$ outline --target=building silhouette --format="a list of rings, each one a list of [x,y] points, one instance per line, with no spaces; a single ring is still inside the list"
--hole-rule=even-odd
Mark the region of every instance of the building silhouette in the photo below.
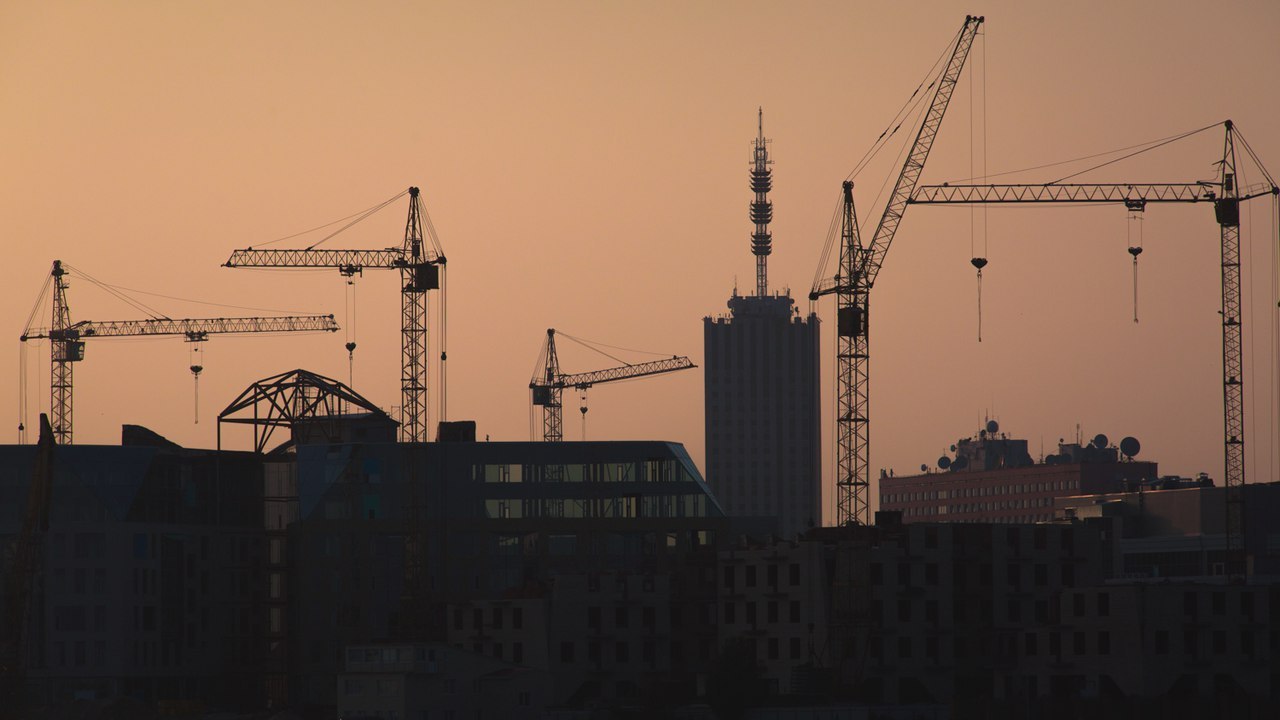
[[[816,315],[800,316],[789,292],[770,294],[767,279],[767,259],[771,252],[772,203],[768,199],[772,181],[767,141],[762,134],[762,121],[753,148],[750,185],[754,195],[749,214],[755,227],[750,240],[757,267],[755,295],[743,296],[735,290],[728,302],[729,314],[704,318],[706,478],[725,511],[734,516],[775,516],[783,538],[821,524],[821,483],[819,401],[819,325]]]

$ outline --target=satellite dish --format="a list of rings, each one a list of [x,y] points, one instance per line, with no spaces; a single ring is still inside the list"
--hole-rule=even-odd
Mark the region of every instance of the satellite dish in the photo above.
[[[955,452],[956,450],[957,449],[955,444],[951,444],[949,449],[950,449],[951,452]]]
[[[968,464],[967,456],[960,456],[955,459],[951,464],[954,469],[958,470],[962,470],[966,468]]]
[[[1135,438],[1131,436],[1127,436],[1121,440],[1119,448],[1122,454],[1131,458],[1137,455],[1141,448],[1139,441]]]
[[[1109,440],[1105,434],[1099,433],[1093,440],[1094,446],[1099,449],[1103,449],[1108,446]]]
[[[986,424],[986,432],[993,435],[999,431],[999,425],[997,421],[993,419],[994,420],[988,420]]]
[[[1054,465],[1058,464],[1059,458],[1056,454],[1050,454],[1044,457],[1044,464],[1049,465]]]
[[[921,472],[927,472],[928,468],[927,464],[922,463],[920,467]]]
[[[946,470],[951,466],[952,462],[948,456],[944,455],[938,459],[937,464],[940,469]]]

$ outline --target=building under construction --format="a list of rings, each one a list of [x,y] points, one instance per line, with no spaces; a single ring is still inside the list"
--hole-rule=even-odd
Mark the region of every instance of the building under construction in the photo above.
[[[821,523],[821,483],[819,377],[819,323],[816,315],[800,316],[789,292],[770,294],[767,278],[767,260],[772,251],[772,202],[767,198],[772,186],[771,161],[761,122],[753,147],[749,184],[754,195],[749,210],[754,229],[750,239],[757,270],[754,295],[738,295],[736,288],[728,303],[730,314],[704,318],[706,477],[726,512],[735,516],[775,516],[780,536],[789,537]]]

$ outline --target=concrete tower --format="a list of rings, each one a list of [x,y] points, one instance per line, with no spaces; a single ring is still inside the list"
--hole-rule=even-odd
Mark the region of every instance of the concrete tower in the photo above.
[[[739,516],[775,516],[780,536],[789,537],[821,522],[820,404],[819,399],[819,323],[815,314],[801,317],[788,290],[770,295],[767,280],[767,259],[772,251],[772,203],[767,198],[773,184],[768,142],[763,135],[761,113],[752,155],[749,186],[754,196],[749,213],[752,224],[751,249],[756,259],[757,279],[755,295],[741,296],[735,290],[728,302],[729,314],[704,318],[706,449],[706,479],[727,514]]]

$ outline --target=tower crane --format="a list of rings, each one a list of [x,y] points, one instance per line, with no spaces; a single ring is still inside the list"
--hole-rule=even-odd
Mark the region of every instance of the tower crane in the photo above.
[[[1243,549],[1242,488],[1245,482],[1245,454],[1243,374],[1243,319],[1241,293],[1240,203],[1263,196],[1280,196],[1280,190],[1230,119],[1223,123],[1225,136],[1217,180],[1186,183],[1126,183],[960,184],[928,185],[920,187],[908,201],[912,204],[932,205],[949,204],[1076,203],[1101,204],[1122,204],[1131,211],[1143,211],[1148,203],[1212,203],[1220,230],[1222,287],[1221,291],[1224,445],[1224,470],[1227,499],[1227,532],[1228,550],[1239,569],[1240,559],[1237,554]],[[1236,169],[1236,141],[1242,143],[1268,182],[1249,188],[1239,188]]]
[[[424,247],[423,212],[417,186],[407,189],[410,203],[403,244],[397,248],[362,250],[341,250],[317,249],[315,245],[302,249],[253,249],[235,250],[224,265],[228,267],[273,268],[337,268],[341,274],[349,277],[368,268],[399,270],[401,275],[402,422],[401,433],[403,442],[422,442],[427,436],[427,332],[426,327],[427,291],[442,288],[442,274],[446,261],[428,217],[426,225],[431,247]],[[401,193],[387,201],[382,207],[405,194]],[[441,361],[446,360],[442,342]],[[349,343],[348,350],[354,350],[354,345]]]
[[[536,371],[528,386],[532,392],[532,405],[543,407],[543,440],[549,442],[563,441],[562,420],[562,395],[565,388],[573,388],[584,392],[593,385],[671,372],[696,367],[686,356],[675,356],[660,360],[619,366],[590,372],[567,374],[561,372],[555,342],[555,329],[548,329],[538,364],[542,369]]]
[[[870,459],[869,454],[869,354],[868,307],[869,295],[916,186],[973,43],[984,18],[979,16],[967,16],[953,44],[947,64],[934,85],[934,94],[870,242],[864,245],[859,232],[852,197],[853,182],[847,181],[843,184],[840,261],[836,276],[816,281],[809,295],[811,301],[833,294],[837,297],[837,469],[836,474],[837,524],[868,524],[869,518]]]
[[[203,342],[212,334],[242,334],[310,331],[337,331],[338,326],[332,315],[187,319],[156,318],[118,321],[72,321],[66,295],[68,284],[66,279],[67,271],[60,260],[55,260],[50,276],[53,288],[51,328],[27,328],[20,337],[21,342],[36,339],[50,339],[51,370],[50,375],[50,407],[53,436],[58,444],[71,444],[73,437],[73,364],[84,359],[84,341],[91,338],[151,336],[182,336],[189,342]],[[191,369],[197,378],[203,367],[193,364]]]

